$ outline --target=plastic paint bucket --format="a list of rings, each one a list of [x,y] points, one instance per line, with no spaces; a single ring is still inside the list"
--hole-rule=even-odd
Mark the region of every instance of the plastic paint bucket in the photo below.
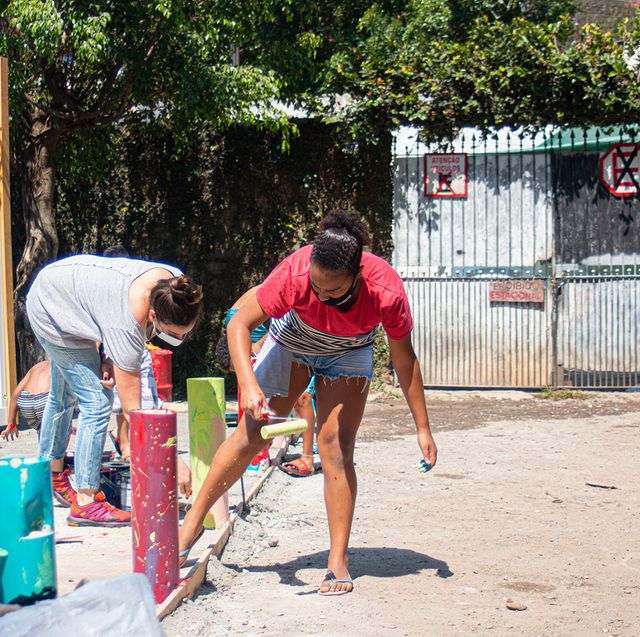
[[[0,603],[7,604],[13,603],[25,605],[41,600],[55,597],[57,591],[55,557],[55,544],[50,464],[48,460],[18,456],[0,458],[0,508],[9,514],[0,516]]]

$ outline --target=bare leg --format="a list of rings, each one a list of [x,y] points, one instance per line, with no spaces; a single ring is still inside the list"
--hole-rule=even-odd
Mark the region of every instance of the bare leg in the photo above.
[[[297,416],[307,421],[307,428],[302,435],[303,444],[302,455],[305,462],[312,462],[313,456],[313,445],[315,422],[315,417],[312,402],[312,396],[305,391],[297,400],[295,411]]]
[[[129,425],[128,420],[121,414],[116,415],[117,429],[117,437],[118,439],[122,457],[126,458],[130,456],[130,448]]]
[[[353,459],[356,434],[362,419],[367,398],[369,381],[364,378],[343,378],[334,381],[318,378],[316,382],[318,421],[319,425],[318,444],[324,477],[324,494],[329,526],[330,546],[328,569],[334,573],[337,579],[350,579],[349,571],[348,545],[357,492],[357,481]],[[322,593],[331,590],[351,590],[352,584],[337,584],[332,588],[328,581],[324,581],[321,587]]]
[[[219,448],[213,458],[207,475],[191,509],[187,512],[180,530],[180,551],[190,546],[200,529],[207,513],[215,501],[220,497],[241,477],[252,458],[263,448],[265,443],[260,434],[260,425],[245,413],[235,431]],[[293,364],[292,369],[288,396],[278,396],[271,399],[270,408],[278,415],[289,415],[296,397],[303,391],[310,379],[307,368]]]

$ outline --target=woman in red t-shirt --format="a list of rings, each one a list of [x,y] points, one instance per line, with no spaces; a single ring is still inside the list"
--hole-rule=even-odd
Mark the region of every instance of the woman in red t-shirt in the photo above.
[[[318,447],[324,474],[324,490],[330,534],[328,569],[318,592],[324,596],[349,593],[353,587],[348,568],[348,543],[356,498],[357,482],[353,460],[356,434],[363,415],[373,370],[373,344],[377,327],[381,323],[387,334],[394,367],[417,428],[418,442],[425,461],[431,466],[436,465],[437,449],[430,431],[421,373],[411,342],[412,318],[404,287],[396,272],[383,259],[362,250],[369,241],[368,229],[356,212],[334,211],[321,222],[319,234],[312,245],[301,248],[282,261],[265,280],[254,297],[242,306],[228,325],[229,347],[241,392],[244,417],[233,434],[217,451],[206,479],[182,526],[180,536],[183,558],[198,535],[203,520],[211,505],[241,476],[250,460],[264,443],[259,433],[263,411],[267,406],[275,415],[289,415],[297,397],[304,391],[312,375],[316,376]],[[250,363],[251,329],[271,318],[270,332],[253,368]]]

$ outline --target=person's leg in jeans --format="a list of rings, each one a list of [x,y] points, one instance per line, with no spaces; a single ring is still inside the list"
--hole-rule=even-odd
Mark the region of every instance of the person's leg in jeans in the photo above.
[[[73,349],[56,347],[45,343],[45,347],[55,365],[57,371],[63,378],[68,388],[78,399],[79,413],[75,455],[75,468],[77,491],[76,501],[72,505],[68,523],[75,525],[91,525],[118,526],[129,523],[130,515],[115,508],[105,502],[103,495],[98,493],[99,489],[101,461],[112,407],[113,394],[100,383],[100,357],[96,348]]]
[[[54,362],[50,352],[48,352],[51,359],[50,390],[43,416],[42,423],[40,430],[39,453],[40,457],[49,459],[52,473],[53,494],[57,502],[66,507],[70,507],[76,495],[69,480],[68,471],[63,471],[64,458],[70,435],[75,402],[75,396],[60,370]]]

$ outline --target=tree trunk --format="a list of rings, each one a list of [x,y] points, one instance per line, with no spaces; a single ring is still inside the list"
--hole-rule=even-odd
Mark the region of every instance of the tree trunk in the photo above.
[[[53,206],[55,190],[55,175],[54,152],[62,131],[60,127],[41,112],[37,111],[31,114],[30,126],[23,138],[17,154],[17,165],[21,187],[21,197],[26,239],[21,258],[16,269],[16,282],[14,295],[15,307],[15,322],[20,358],[20,371],[22,376],[37,362],[43,359],[43,351],[29,327],[25,304],[25,297],[35,273],[44,264],[56,258],[58,251],[58,239]]]

